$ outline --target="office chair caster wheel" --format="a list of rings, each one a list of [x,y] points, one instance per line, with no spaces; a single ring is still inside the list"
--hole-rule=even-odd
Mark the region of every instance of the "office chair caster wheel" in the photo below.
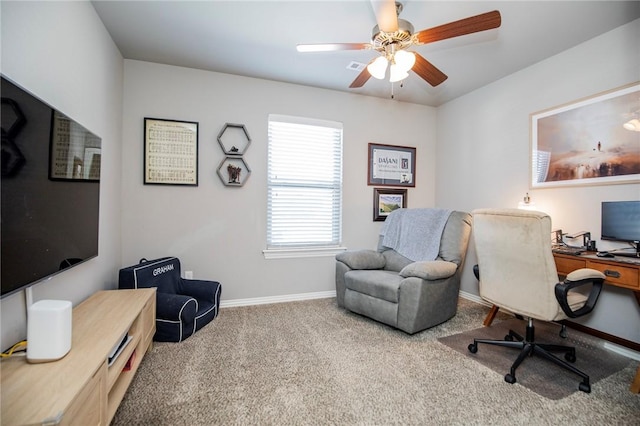
[[[590,384],[589,384],[582,382],[579,385],[579,390],[586,393],[590,393],[591,391],[591,389]]]
[[[566,325],[563,324],[559,333],[559,336],[564,339],[568,337],[568,334],[566,329]]]
[[[575,363],[576,359],[576,355],[574,353],[568,352],[566,352],[564,357],[566,361],[570,362],[571,363]]]
[[[512,384],[516,383],[516,377],[509,373],[505,375],[504,380],[508,383]]]
[[[472,353],[477,353],[478,347],[477,349],[477,344],[473,343],[468,345],[468,350]]]

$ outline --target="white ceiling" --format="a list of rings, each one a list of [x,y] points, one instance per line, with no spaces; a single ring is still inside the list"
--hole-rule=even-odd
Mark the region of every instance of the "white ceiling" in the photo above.
[[[392,83],[371,78],[361,89],[348,89],[358,72],[346,67],[353,61],[366,64],[377,55],[374,51],[346,51],[315,53],[298,53],[295,47],[297,43],[369,42],[376,20],[369,0],[327,1],[102,1],[94,0],[93,5],[122,54],[126,58],[259,78],[386,98],[391,98]],[[500,10],[503,25],[497,29],[455,38],[413,48],[450,77],[435,89],[411,72],[401,88],[398,83],[393,85],[395,99],[425,105],[437,106],[631,21],[640,18],[640,1],[442,1],[404,0],[400,18],[410,21],[417,31],[493,10]]]

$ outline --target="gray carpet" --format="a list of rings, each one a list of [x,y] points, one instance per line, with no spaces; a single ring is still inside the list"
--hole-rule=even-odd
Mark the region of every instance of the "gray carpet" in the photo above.
[[[412,336],[337,308],[334,298],[311,301],[222,309],[218,318],[181,344],[156,343],[141,365],[113,421],[112,425],[388,425],[392,424],[425,425],[438,424],[507,425],[556,424],[588,425],[599,424],[637,425],[640,418],[640,396],[627,391],[639,363],[632,361],[627,367],[594,384],[591,394],[576,392],[560,400],[543,397],[519,383],[511,385],[504,382],[502,375],[439,342],[438,338],[474,329],[481,324],[489,308],[464,300],[460,301],[458,314],[448,322]],[[510,318],[500,313],[495,323]]]
[[[603,341],[575,330],[568,330],[568,338],[562,339],[559,335],[560,326],[543,322],[534,322],[536,341],[551,344],[574,346],[576,350],[576,362],[572,365],[589,375],[591,385],[629,366],[632,361],[628,358],[611,352],[604,348]],[[514,318],[488,327],[484,327],[439,339],[440,342],[477,361],[503,375],[509,372],[512,364],[519,354],[520,350],[478,343],[478,353],[469,353],[468,346],[475,339],[503,339],[510,329],[524,337],[527,321]],[[539,394],[551,399],[561,399],[578,390],[578,385],[582,380],[578,375],[562,368],[540,357],[535,356],[526,358],[516,371],[517,382]],[[557,355],[563,360],[564,352]]]

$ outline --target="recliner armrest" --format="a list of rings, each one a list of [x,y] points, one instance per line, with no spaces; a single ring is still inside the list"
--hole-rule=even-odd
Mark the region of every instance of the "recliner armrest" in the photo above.
[[[336,260],[345,263],[349,268],[357,270],[371,270],[384,268],[386,261],[382,254],[373,250],[351,250],[340,253],[336,255]]]
[[[570,318],[575,318],[587,314],[593,310],[601,291],[605,277],[605,275],[599,271],[587,268],[582,268],[568,274],[565,280],[561,283],[556,284],[555,289],[555,295],[557,300],[565,314]],[[571,289],[588,284],[592,285],[586,303],[580,308],[573,312],[568,302],[568,293]]]
[[[193,297],[197,300],[201,300],[213,303],[216,299],[216,294],[219,284],[218,282],[207,280],[202,280],[182,279],[181,293],[185,295]]]
[[[417,277],[426,280],[435,280],[448,278],[455,274],[457,268],[457,264],[448,261],[438,260],[432,261],[422,261],[414,262],[404,267],[399,273],[401,276],[406,278],[411,277]]]

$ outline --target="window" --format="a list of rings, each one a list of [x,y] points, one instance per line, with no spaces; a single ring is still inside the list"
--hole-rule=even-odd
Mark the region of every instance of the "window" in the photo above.
[[[341,242],[342,166],[342,123],[270,114],[268,126],[268,179],[267,222],[267,258],[269,250],[291,250],[318,254],[324,248],[337,248]]]

